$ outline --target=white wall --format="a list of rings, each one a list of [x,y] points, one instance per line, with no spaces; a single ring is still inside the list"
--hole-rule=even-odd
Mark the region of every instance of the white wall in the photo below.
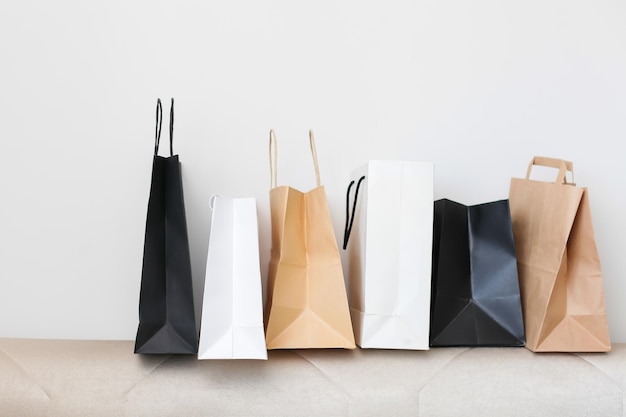
[[[626,265],[625,166],[621,144],[626,134],[626,3],[617,0],[443,1],[398,1],[318,0],[314,2],[242,0],[222,1],[129,1],[28,0],[0,3],[0,118],[2,130],[0,174],[0,337],[133,339],[135,335],[145,220],[151,168],[156,97],[176,99],[175,149],[182,162],[196,296],[200,302],[209,230],[209,198],[214,193],[258,198],[264,273],[269,249],[268,185],[268,130],[275,127],[279,142],[279,182],[307,190],[315,183],[307,141],[308,128],[315,129],[323,183],[326,187],[339,239],[342,232],[344,195],[349,171],[369,159],[435,160],[437,195],[469,204],[507,197],[510,177],[523,175],[533,154],[574,160],[578,185],[589,186],[598,244],[605,277],[606,301],[613,341],[626,342]]]

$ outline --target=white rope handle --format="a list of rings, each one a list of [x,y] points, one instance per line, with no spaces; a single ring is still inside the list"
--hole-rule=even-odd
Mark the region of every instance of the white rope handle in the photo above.
[[[269,145],[270,171],[271,181],[271,189],[275,188],[277,185],[277,142],[276,135],[273,129],[270,130]],[[314,167],[315,168],[316,182],[318,188],[321,184],[320,175],[318,161],[315,143],[313,131],[309,130],[310,147],[313,159]]]
[[[277,184],[277,142],[275,133],[273,129],[270,130],[269,149],[270,164],[271,184],[271,189],[275,188]]]
[[[310,146],[312,154],[315,169],[316,177],[316,182],[318,188],[321,185],[319,168],[317,154],[315,144],[313,131],[309,129]]]

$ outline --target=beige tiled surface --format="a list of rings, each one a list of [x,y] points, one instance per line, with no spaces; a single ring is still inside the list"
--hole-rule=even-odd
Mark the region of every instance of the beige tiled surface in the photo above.
[[[626,344],[616,345],[610,354],[534,354],[522,348],[433,349],[425,352],[369,350],[342,351],[338,350],[270,351],[269,361],[200,361],[188,356],[139,356],[133,354],[133,341],[57,341],[0,339],[0,416],[352,416],[626,416],[623,391],[626,384]]]

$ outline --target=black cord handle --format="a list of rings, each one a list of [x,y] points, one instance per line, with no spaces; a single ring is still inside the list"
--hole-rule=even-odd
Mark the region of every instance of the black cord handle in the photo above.
[[[355,182],[356,181],[351,181],[348,187],[346,195],[346,222],[345,226],[344,233],[343,249],[346,249],[351,232],[354,220],[359,190],[362,182],[365,178],[363,175],[358,181],[356,187],[352,210],[352,214],[350,216],[350,193],[351,189]]]
[[[160,143],[160,138],[161,134],[163,117],[162,112],[162,104],[160,99],[161,98],[157,99],[156,114],[155,144],[154,156],[157,156]],[[173,138],[174,116],[174,98],[171,99],[170,118],[169,134],[170,136],[170,156],[173,156]]]
[[[155,148],[154,153],[155,157],[157,155],[160,141],[162,122],[162,107],[161,100],[157,98],[156,113],[156,117],[155,140]]]
[[[174,118],[174,100],[175,99],[171,98],[170,117],[170,124],[169,128],[170,138],[170,156],[173,156],[173,138]]]

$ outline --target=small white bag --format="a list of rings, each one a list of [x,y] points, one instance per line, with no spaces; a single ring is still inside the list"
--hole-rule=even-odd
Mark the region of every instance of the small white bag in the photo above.
[[[377,348],[427,350],[429,345],[433,219],[433,177],[434,167],[432,162],[388,161],[372,161],[353,172],[351,185],[348,189],[348,206],[351,187],[356,184],[356,193],[353,208],[352,219],[346,219],[345,250],[352,230],[349,252],[349,276],[350,284],[349,299],[356,342],[361,348]]]
[[[212,199],[212,215],[202,310],[198,359],[267,359],[267,353],[264,333],[262,305],[262,289],[260,270],[256,200],[252,198],[227,198],[215,195]]]

